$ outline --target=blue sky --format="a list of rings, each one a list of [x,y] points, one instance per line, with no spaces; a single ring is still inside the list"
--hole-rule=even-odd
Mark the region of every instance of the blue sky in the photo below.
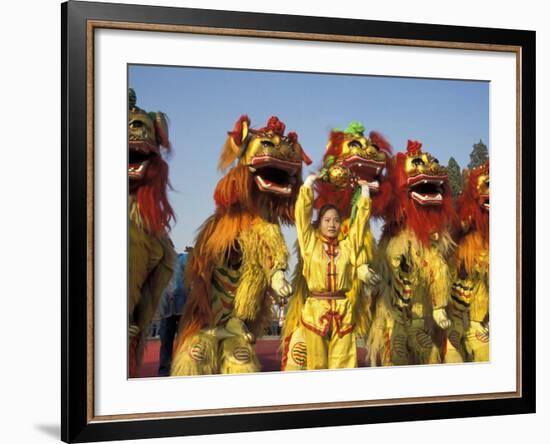
[[[212,194],[221,175],[216,168],[220,151],[227,134],[241,114],[248,114],[254,127],[263,127],[270,115],[277,115],[286,125],[287,131],[296,131],[303,147],[314,163],[303,171],[305,175],[319,165],[330,130],[335,127],[345,128],[352,119],[362,122],[368,131],[377,130],[384,134],[392,144],[395,152],[404,150],[408,139],[418,140],[445,165],[452,155],[462,167],[467,165],[473,144],[481,139],[489,146],[489,82],[389,77],[257,71],[199,68],[130,65],[128,84],[136,90],[138,106],[148,111],[162,111],[168,115],[173,154],[169,158],[170,178],[175,191],[169,194],[178,219],[172,230],[172,238],[178,251],[182,251],[186,245],[192,245],[197,229],[214,210]],[[290,247],[296,236],[289,228],[283,231]]]

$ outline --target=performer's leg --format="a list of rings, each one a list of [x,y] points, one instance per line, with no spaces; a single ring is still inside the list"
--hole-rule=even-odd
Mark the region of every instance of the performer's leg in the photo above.
[[[307,370],[320,369],[328,369],[328,333],[322,335],[319,333],[324,331],[326,327],[326,322],[322,318],[327,312],[331,310],[331,303],[327,300],[321,300],[314,298],[307,298],[302,311],[302,329],[307,350]]]
[[[423,321],[418,320],[418,321],[413,320],[413,324],[409,330],[408,341],[408,345],[414,356],[414,364],[436,364],[441,362],[440,354],[432,338],[423,328]]]
[[[171,371],[171,376],[203,375],[208,374],[214,374],[218,372],[218,340],[213,336],[200,332],[185,341],[175,352],[172,360]]]
[[[283,351],[285,354],[284,366],[283,371],[307,370],[307,349],[303,332],[303,327],[300,326],[293,332],[289,342],[285,347]]]
[[[128,378],[134,378],[138,377],[139,373],[139,367],[137,363],[137,352],[138,336],[129,337],[128,362]]]
[[[246,338],[239,336],[235,336],[222,340],[220,346],[220,373],[225,374],[248,373],[257,372],[261,371],[261,366],[257,358],[254,348]]]
[[[391,317],[393,313],[382,310],[380,302],[377,306],[377,310],[367,336],[367,341],[366,345],[367,353],[367,357],[364,361],[371,367],[380,366],[389,366],[393,365],[392,360],[392,351],[391,342],[393,327],[395,323]]]
[[[161,319],[159,331],[160,339],[159,365],[158,374],[160,376],[169,376],[173,350],[173,344],[176,331],[178,316],[169,316],[169,317]]]
[[[388,338],[383,355],[384,359],[382,359],[382,365],[406,365],[411,364],[410,359],[410,353],[407,344],[407,338],[408,332],[406,326],[398,322],[395,322],[390,330],[388,330]]]
[[[341,368],[357,368],[357,356],[356,335],[353,331],[341,337],[333,332],[329,343],[328,358],[328,368],[332,369]]]
[[[466,361],[466,351],[464,345],[464,318],[458,315],[451,314],[450,319],[452,323],[451,327],[445,332],[446,334],[443,358],[443,363],[460,363]]]
[[[489,361],[489,333],[479,322],[471,321],[469,329],[466,334],[466,343],[468,351],[472,356],[472,360],[475,362],[485,362]]]
[[[328,340],[326,336],[322,336],[302,326],[303,329],[304,337],[307,350],[307,370],[322,369],[328,369]]]
[[[330,338],[328,355],[329,368],[353,368],[357,367],[357,353],[356,336],[353,317],[353,310],[348,299],[333,301],[333,310],[338,313],[332,322],[332,330]]]

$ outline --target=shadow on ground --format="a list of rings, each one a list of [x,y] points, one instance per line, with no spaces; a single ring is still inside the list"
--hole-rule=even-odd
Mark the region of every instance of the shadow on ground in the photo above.
[[[61,440],[60,439],[60,425],[58,424],[36,424],[35,428],[44,434],[53,438],[57,441]]]

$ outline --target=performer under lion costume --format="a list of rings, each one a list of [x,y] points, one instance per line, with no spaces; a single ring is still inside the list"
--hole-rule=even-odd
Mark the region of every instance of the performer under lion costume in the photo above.
[[[131,88],[129,94],[128,137],[129,158],[128,162],[129,196],[128,202],[129,224],[128,320],[129,324],[129,376],[135,378],[142,359],[145,340],[149,326],[159,303],[161,295],[172,275],[176,255],[168,235],[171,220],[175,217],[167,198],[168,178],[168,165],[161,155],[161,147],[166,151],[170,150],[167,121],[163,112],[149,113],[136,106],[136,94]]]
[[[387,173],[392,187],[393,198],[386,212],[384,230],[379,244],[376,268],[381,274],[382,280],[376,302],[374,319],[367,338],[370,365],[432,364],[441,362],[435,326],[445,329],[451,326],[446,311],[451,285],[451,280],[447,260],[453,244],[448,230],[455,219],[446,169],[430,154],[421,150],[421,143],[409,140],[406,152],[397,153]]]
[[[256,337],[262,334],[270,319],[273,299],[269,293],[279,296],[289,296],[291,289],[284,275],[287,266],[288,252],[279,224],[293,224],[294,205],[301,182],[302,162],[311,162],[302,149],[296,133],[285,134],[285,125],[276,117],[271,117],[264,128],[252,130],[247,116],[241,116],[227,138],[219,163],[220,171],[226,171],[235,160],[236,163],[218,183],[215,192],[216,211],[201,227],[187,268],[186,281],[190,286],[190,292],[182,320],[171,371],[171,375],[195,375],[219,373],[243,373],[260,371],[260,365],[253,348]]]
[[[390,197],[391,190],[385,182],[384,170],[392,151],[391,145],[380,133],[373,131],[366,137],[364,126],[358,122],[352,122],[344,131],[336,129],[331,132],[323,159],[323,165],[319,175],[320,179],[315,184],[316,198],[313,206],[318,210],[328,203],[336,206],[343,220],[340,238],[344,238],[349,234],[350,222],[355,218],[356,210],[354,205],[359,196],[356,180],[366,180],[369,186],[371,199],[371,217],[380,217]],[[282,334],[282,370],[305,370],[307,366],[307,349],[304,337],[301,315],[304,304],[309,294],[302,272],[302,262],[297,265],[293,278],[294,294],[290,300]],[[350,290],[346,296],[353,308],[354,328],[353,334],[362,336],[366,334],[368,325],[367,295],[364,283],[361,279],[354,279]],[[358,265],[372,263],[374,255],[375,241],[367,221],[366,233],[362,251],[358,258]],[[376,280],[375,274],[368,268],[362,267],[361,272],[369,274],[372,283]],[[297,250],[297,257],[302,257]]]
[[[489,212],[490,208],[489,197],[489,162],[481,166],[465,172],[464,189],[458,199],[457,205],[460,226],[458,231],[456,251],[451,262],[453,278],[449,311],[452,325],[448,332],[444,356],[444,362],[489,361]]]

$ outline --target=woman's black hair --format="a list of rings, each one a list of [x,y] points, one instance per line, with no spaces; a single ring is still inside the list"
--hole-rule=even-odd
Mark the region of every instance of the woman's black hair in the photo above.
[[[319,228],[320,224],[322,218],[326,212],[332,209],[336,211],[340,219],[342,218],[341,215],[340,210],[333,204],[328,203],[324,205],[319,209],[318,213],[317,218],[313,223],[314,228]]]

